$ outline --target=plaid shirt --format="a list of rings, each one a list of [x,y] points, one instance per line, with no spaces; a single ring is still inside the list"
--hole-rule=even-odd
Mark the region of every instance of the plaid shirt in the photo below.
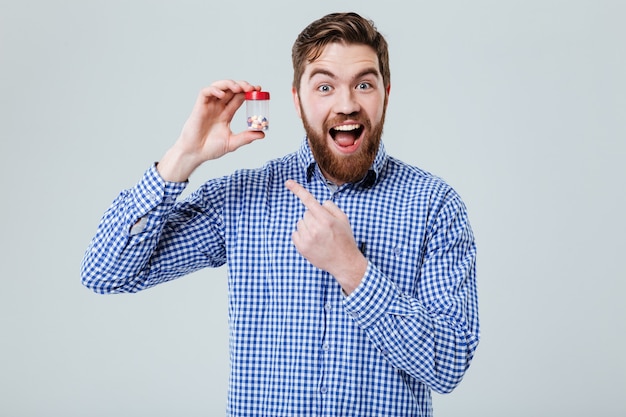
[[[229,176],[209,181],[184,200],[176,202],[187,183],[164,183],[153,165],[134,188],[122,192],[105,214],[82,262],[82,283],[97,293],[136,292],[205,267],[228,265],[230,349],[231,368],[227,410],[228,416],[432,416],[431,391],[450,392],[461,380],[478,345],[479,331],[475,268],[475,244],[464,204],[455,191],[439,178],[387,155],[382,144],[371,170],[362,182],[333,189],[325,182],[305,140],[298,151],[253,170],[240,170]],[[360,286],[347,297],[330,274],[313,266],[295,250],[290,237],[306,208],[283,184],[288,178],[298,181],[321,202],[330,199],[348,215],[355,238],[368,260],[368,267]]]

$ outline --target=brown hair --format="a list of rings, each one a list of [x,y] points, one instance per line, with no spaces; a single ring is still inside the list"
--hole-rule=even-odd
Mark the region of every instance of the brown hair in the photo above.
[[[361,44],[369,46],[376,52],[379,63],[379,67],[385,87],[390,86],[390,75],[388,45],[384,37],[377,30],[372,20],[366,19],[355,13],[331,13],[311,23],[299,34],[292,48],[292,59],[294,72],[293,87],[299,91],[301,77],[307,64],[312,62],[320,56],[325,46],[335,42],[343,42],[347,44]]]

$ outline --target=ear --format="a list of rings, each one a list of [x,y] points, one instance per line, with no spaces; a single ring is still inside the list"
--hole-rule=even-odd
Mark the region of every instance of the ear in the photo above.
[[[385,109],[386,109],[388,104],[390,91],[391,85],[390,83],[385,89],[385,93],[384,104]]]
[[[301,111],[300,102],[297,90],[295,87],[292,87],[292,95],[295,108],[299,118],[302,118]]]

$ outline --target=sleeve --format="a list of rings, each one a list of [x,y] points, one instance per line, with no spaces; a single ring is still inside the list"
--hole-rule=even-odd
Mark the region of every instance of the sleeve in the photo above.
[[[218,211],[204,201],[205,192],[196,192],[180,204],[175,201],[187,186],[187,182],[179,183],[164,182],[153,164],[134,188],[122,191],[104,214],[82,260],[81,269],[81,278],[83,285],[100,294],[136,292],[173,279],[206,266],[217,266],[224,263],[223,245]]]
[[[471,362],[479,341],[478,307],[475,274],[476,246],[464,205],[457,196],[453,196],[441,209],[429,234],[424,260],[419,270],[414,294],[402,293],[390,277],[386,277],[370,262],[362,283],[344,301],[345,310],[366,333],[372,342],[391,364],[440,393],[449,393],[459,384]]]

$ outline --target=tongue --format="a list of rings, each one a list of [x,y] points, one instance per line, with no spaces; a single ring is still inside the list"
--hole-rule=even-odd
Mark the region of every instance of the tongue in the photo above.
[[[349,133],[337,132],[334,139],[337,144],[342,147],[346,147],[351,146],[355,143],[355,139],[353,134]]]

